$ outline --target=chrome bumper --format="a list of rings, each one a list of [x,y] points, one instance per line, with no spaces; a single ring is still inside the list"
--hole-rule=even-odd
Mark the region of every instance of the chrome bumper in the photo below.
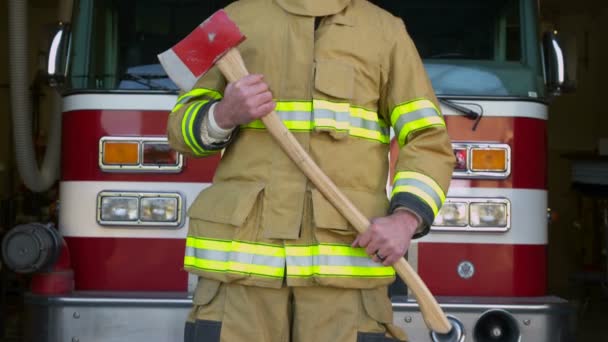
[[[575,340],[575,314],[573,309],[565,300],[555,297],[510,298],[452,297],[437,297],[438,302],[446,314],[455,318],[462,323],[464,329],[465,341],[476,341],[483,342],[487,341],[540,342],[569,342]],[[393,297],[394,323],[404,328],[412,342],[431,341],[430,333],[423,320],[415,301],[402,297]],[[496,313],[514,322],[510,332],[496,330],[497,320],[479,319],[487,316]],[[483,339],[483,335],[494,332],[502,334],[502,339],[497,339],[500,335],[490,339]]]
[[[26,308],[27,312],[25,342],[116,342],[120,341],[139,342],[174,342],[182,340],[184,324],[191,305],[191,298],[185,293],[111,293],[77,292],[70,296],[56,297],[39,296],[31,294],[26,296]],[[520,334],[520,338],[514,341],[555,342],[574,341],[573,312],[567,302],[555,297],[527,298],[456,298],[437,297],[438,301],[446,313],[458,319],[463,324],[466,337],[465,341],[474,341],[473,334],[480,317],[490,310],[502,310],[512,316]],[[415,302],[404,297],[393,297],[394,322],[407,331],[412,342],[433,341]]]

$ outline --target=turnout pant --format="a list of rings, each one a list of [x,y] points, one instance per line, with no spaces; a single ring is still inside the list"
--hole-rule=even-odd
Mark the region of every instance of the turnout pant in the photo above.
[[[193,306],[186,324],[184,342],[239,342],[243,341],[260,342],[375,342],[406,341],[407,338],[403,332],[392,324],[392,310],[386,287],[371,289],[349,289],[317,286],[311,287],[283,287],[278,289],[218,282],[220,281],[200,278],[193,300]]]

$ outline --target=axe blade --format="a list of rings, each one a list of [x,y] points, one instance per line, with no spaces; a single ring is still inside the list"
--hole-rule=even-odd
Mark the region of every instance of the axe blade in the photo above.
[[[177,85],[184,91],[190,91],[198,79],[206,73],[214,64],[224,54],[232,48],[237,46],[246,38],[240,31],[238,27],[228,16],[224,10],[219,10],[194,29],[191,33],[171,48],[158,55],[158,59],[169,77]]]

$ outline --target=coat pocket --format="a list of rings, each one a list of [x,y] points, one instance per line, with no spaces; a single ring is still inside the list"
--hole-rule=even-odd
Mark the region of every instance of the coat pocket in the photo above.
[[[388,296],[388,292],[386,287],[382,286],[382,287],[361,290],[362,302],[364,309],[366,315],[380,324],[384,326],[388,334],[392,336],[395,339],[387,338],[381,339],[378,341],[408,341],[407,334],[399,327],[393,324],[393,317],[392,304]],[[368,341],[375,341],[373,338]]]
[[[313,217],[315,227],[320,228],[337,230],[341,231],[352,230],[351,226],[345,217],[340,214],[336,208],[328,201],[318,189],[312,189]],[[387,212],[388,204],[388,199],[386,194],[382,193],[372,193],[368,192],[343,188],[341,190],[344,194],[365,217],[370,218],[385,216]]]
[[[355,71],[353,66],[344,62],[333,60],[318,60],[316,63],[315,78],[315,89],[322,93],[337,99],[344,99],[348,100],[352,99],[354,95],[355,79]]]
[[[265,188],[263,183],[237,181],[229,181],[223,182],[215,183],[201,192],[188,211],[188,215],[194,219],[203,220],[223,224],[229,224],[233,226],[241,226],[250,214],[259,194]]]
[[[217,295],[221,284],[221,282],[216,280],[199,277],[197,285],[193,295],[193,305],[206,305],[210,303]]]
[[[351,120],[350,109],[351,101],[354,95],[354,68],[350,65],[345,63],[332,60],[317,61],[315,79],[315,91],[313,102],[313,119],[315,132],[327,132],[334,138],[338,140],[348,138],[351,127]]]

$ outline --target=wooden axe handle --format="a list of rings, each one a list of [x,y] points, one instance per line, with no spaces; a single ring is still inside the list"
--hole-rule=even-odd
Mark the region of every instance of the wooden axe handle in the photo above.
[[[323,172],[310,157],[280,119],[274,111],[261,119],[267,129],[289,156],[321,192],[334,206],[353,226],[360,233],[366,231],[370,225],[369,221],[335,185]],[[451,326],[447,318],[432,294],[422,280],[405,259],[401,258],[393,267],[410,289],[417,300],[422,314],[427,326],[433,331],[443,334],[450,332]],[[216,63],[219,68],[229,82],[234,82],[249,74],[240,54],[236,48],[233,48],[220,59]]]

